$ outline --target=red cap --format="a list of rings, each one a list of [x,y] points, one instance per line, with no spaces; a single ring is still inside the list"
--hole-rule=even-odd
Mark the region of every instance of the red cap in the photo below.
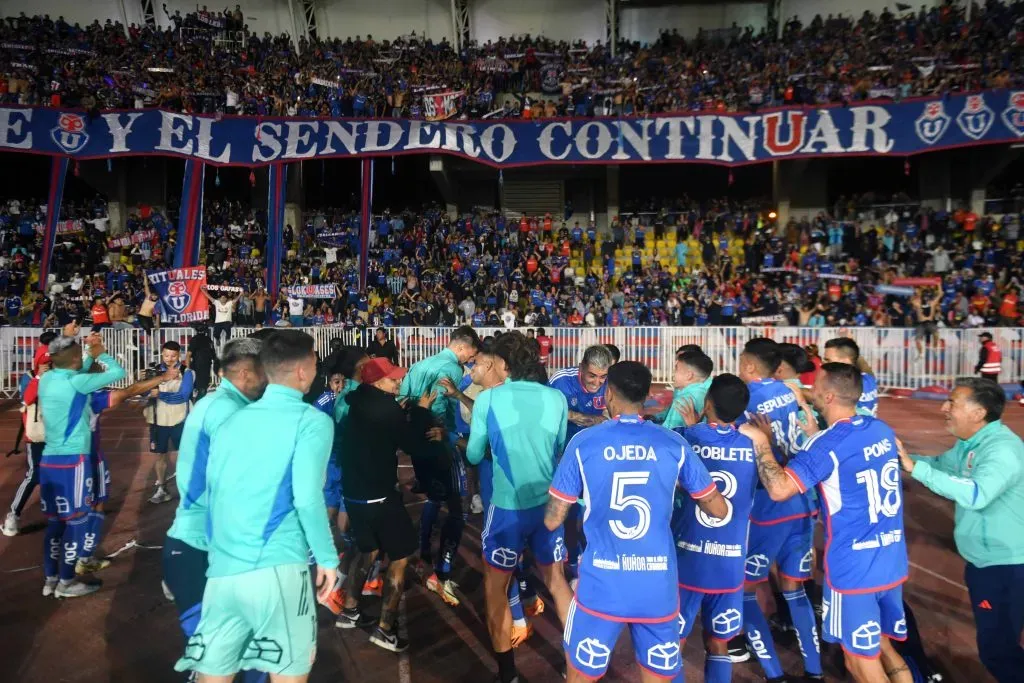
[[[52,362],[46,346],[38,346],[34,352],[33,365],[33,371],[37,371],[40,366]]]
[[[372,384],[384,378],[395,379],[402,379],[405,375],[407,371],[404,369],[394,365],[387,358],[373,358],[362,367],[361,374],[361,382],[368,384]]]

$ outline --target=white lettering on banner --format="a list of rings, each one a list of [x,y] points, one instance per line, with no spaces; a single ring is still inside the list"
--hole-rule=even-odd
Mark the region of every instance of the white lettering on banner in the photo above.
[[[645,460],[657,461],[654,449],[646,447],[642,445],[623,445],[621,452],[617,451],[611,446],[605,448],[603,454],[605,459],[609,461],[617,460],[620,461],[626,460],[637,461]]]
[[[317,133],[318,126],[316,122],[304,121],[289,121],[287,125],[286,146],[284,157],[292,159],[303,158],[313,158],[317,153],[316,144],[310,142],[312,136]],[[300,145],[304,145],[305,149],[300,149]]]
[[[126,124],[121,125],[121,114],[104,114],[102,117],[106,123],[109,131],[113,139],[113,143],[109,149],[109,153],[121,153],[130,151],[127,145],[127,137],[137,119],[143,115],[137,112],[127,114],[128,119]]]
[[[466,124],[452,123],[442,125],[442,130],[444,134],[444,141],[442,148],[446,150],[456,152],[460,151],[459,143],[460,139],[462,146],[461,151],[465,154],[474,158],[479,157],[480,150],[475,141],[476,130],[472,125]]]
[[[0,147],[19,149],[31,149],[33,145],[32,133],[26,130],[27,124],[31,123],[33,111],[32,109],[0,109]]]
[[[655,126],[655,133],[660,133],[663,128],[668,128],[666,138],[668,145],[668,151],[664,158],[667,159],[684,159],[685,155],[682,150],[683,142],[683,135],[682,128],[684,124],[687,128],[691,136],[694,132],[694,121],[693,117],[667,117],[657,119]]]
[[[363,149],[364,152],[369,152],[388,151],[394,149],[400,141],[403,133],[402,128],[399,124],[388,121],[371,121],[366,123],[366,142]],[[381,131],[386,131],[387,137],[383,143],[380,142]]]
[[[358,124],[335,121],[326,121],[326,137],[322,152],[327,155],[338,153],[333,144],[334,139],[338,140],[344,148],[344,152],[348,154],[356,154],[358,149],[357,142],[357,128]]]
[[[871,150],[877,153],[889,153],[895,144],[893,139],[889,137],[885,130],[885,126],[891,120],[892,116],[885,108],[876,106],[852,107],[853,121],[852,130],[853,134],[851,144],[846,152],[865,152]],[[873,143],[869,148],[867,140],[870,135]]]
[[[718,158],[722,161],[733,161],[733,157],[729,153],[730,143],[734,144],[740,149],[744,160],[752,160],[756,158],[754,149],[757,136],[757,127],[761,117],[753,116],[746,116],[741,120],[747,124],[746,132],[741,128],[739,119],[730,117],[723,117],[721,121],[723,125],[723,140],[722,151]]]
[[[281,154],[282,148],[280,140],[278,139],[281,134],[281,125],[269,122],[262,122],[257,125],[256,134],[257,143],[254,145],[252,158],[254,162],[265,162],[274,160]],[[270,154],[264,154],[262,149],[266,149],[270,150]]]
[[[652,159],[650,151],[650,129],[652,121],[647,118],[636,122],[640,129],[639,133],[631,123],[620,121],[612,122],[618,129],[618,150],[612,155],[612,159],[621,160],[632,159],[635,155],[646,162]],[[628,143],[635,153],[632,155],[625,152],[623,143]]]
[[[408,149],[437,149],[441,143],[441,132],[432,123],[415,120],[410,123],[409,130],[408,141],[404,148]],[[430,136],[429,139],[423,140],[423,134]]]
[[[198,129],[196,155],[206,160],[221,163],[226,163],[230,161],[231,143],[225,144],[224,149],[220,155],[214,155],[212,151],[213,138],[212,133],[214,119],[206,117],[198,117]]]
[[[561,154],[555,153],[553,149],[555,130],[561,130],[565,132],[565,139],[571,137],[572,126],[569,121],[555,123],[549,124],[542,129],[538,137],[538,142],[541,153],[549,159],[556,160],[566,159],[570,152],[570,146],[567,139],[563,142],[560,138],[559,142],[560,145],[564,144]]]
[[[193,117],[161,110],[160,140],[155,149],[164,151],[180,153],[189,155],[193,153],[193,141],[191,137],[184,146],[175,146],[175,142],[184,142],[186,132],[191,132],[193,125]]]
[[[504,162],[511,156],[515,149],[517,142],[514,134],[511,128],[504,124],[497,124],[492,126],[488,126],[480,137],[481,146],[486,155],[492,160],[498,163]],[[499,141],[502,147],[503,154],[496,153],[494,148],[496,135],[494,134],[500,130],[502,134]]]
[[[820,153],[841,153],[845,151],[839,140],[839,132],[828,110],[819,110],[818,118],[807,142],[801,150],[804,153],[818,153],[816,145],[823,145]]]
[[[603,158],[608,152],[612,143],[612,136],[606,125],[596,121],[591,121],[580,126],[575,136],[575,142],[578,153],[585,158],[593,160]],[[595,135],[590,135],[593,130]]]

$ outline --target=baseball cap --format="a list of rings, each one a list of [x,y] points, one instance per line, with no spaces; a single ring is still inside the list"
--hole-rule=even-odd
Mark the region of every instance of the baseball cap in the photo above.
[[[385,378],[394,379],[402,379],[405,375],[407,371],[403,368],[394,365],[387,358],[373,358],[362,367],[361,374],[361,382],[371,384]]]

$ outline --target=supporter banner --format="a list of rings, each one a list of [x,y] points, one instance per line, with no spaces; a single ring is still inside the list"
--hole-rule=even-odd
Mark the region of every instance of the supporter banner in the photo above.
[[[39,290],[45,294],[48,283],[53,250],[56,239],[58,221],[69,161],[68,157],[55,157],[52,161],[49,182],[49,191],[47,199],[48,214],[46,224],[43,233],[43,242],[39,270]]]
[[[214,292],[224,292],[228,293],[239,294],[244,291],[242,287],[226,285],[206,285],[207,291]]]
[[[202,231],[203,198],[205,171],[205,163],[190,158],[185,165],[183,186],[176,245],[173,264],[175,268],[187,268],[198,264],[200,253],[200,239]]]
[[[1019,142],[1024,138],[1024,90],[950,96],[942,99],[863,104],[846,107],[793,108],[748,114],[692,114],[641,119],[504,120],[431,122],[415,120],[346,120],[240,117],[202,117],[156,110],[108,112],[90,120],[84,114],[45,108],[0,107],[0,149],[68,156],[80,159],[140,154],[181,156],[218,164],[257,166],[297,159],[435,153],[453,154],[498,167],[556,163],[707,162],[729,165],[788,158],[854,155],[907,155],[959,146]]]
[[[285,293],[291,296],[301,298],[326,299],[333,299],[336,294],[336,287],[332,284],[322,284],[318,285],[312,285],[290,286],[285,288]]]
[[[60,235],[77,233],[83,231],[83,224],[81,220],[62,220],[56,222],[56,235]],[[46,223],[36,223],[34,226],[37,233],[43,233],[46,227]]]
[[[942,282],[941,278],[937,277],[905,277],[903,278],[894,278],[891,283],[892,285],[899,286],[920,287],[918,286],[931,287],[941,286]]]
[[[904,287],[888,285],[879,285],[875,287],[875,293],[900,296],[912,296],[915,291],[913,287]]]
[[[126,247],[145,242],[153,242],[157,241],[159,233],[154,229],[148,229],[139,231],[131,234],[108,238],[107,241],[108,248],[113,249]]]
[[[436,94],[425,95],[423,99],[424,111],[425,118],[429,121],[439,121],[448,119],[455,115],[458,111],[459,103],[464,95],[464,91],[450,91]]]
[[[192,323],[207,320],[209,316],[209,304],[201,289],[206,285],[206,267],[187,267],[146,273],[151,291],[158,295],[160,305],[161,323]]]
[[[746,316],[741,319],[742,324],[747,325],[776,324],[785,323],[787,320],[786,316],[781,314],[777,315],[751,316]]]
[[[279,291],[282,259],[282,253],[290,245],[283,245],[283,238],[287,177],[287,165],[282,163],[275,163],[270,166],[268,184],[268,231],[266,248],[267,260],[267,291],[275,301]]]

